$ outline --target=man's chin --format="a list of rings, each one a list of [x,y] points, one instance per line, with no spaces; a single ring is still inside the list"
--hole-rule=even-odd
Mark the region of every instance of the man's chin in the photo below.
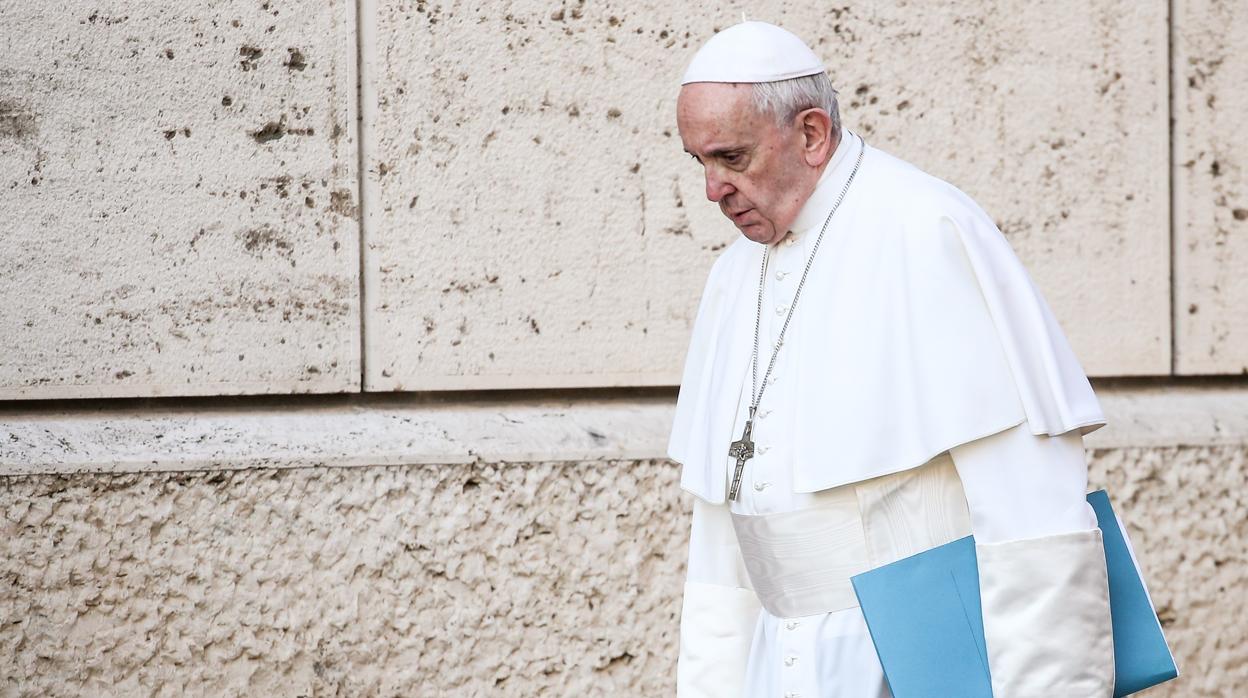
[[[757,243],[766,244],[770,242],[774,232],[766,226],[760,223],[750,223],[748,224],[735,224],[739,231],[748,239]]]

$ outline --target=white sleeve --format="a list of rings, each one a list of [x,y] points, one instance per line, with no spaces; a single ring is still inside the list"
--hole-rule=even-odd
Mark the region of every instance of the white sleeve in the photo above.
[[[1037,698],[1060,695],[1075,698],[1111,698],[1114,687],[1113,641],[1103,543],[1093,510],[1086,502],[1087,468],[1081,436],[1076,429],[1057,436],[1033,435],[1025,423],[949,450],[967,496],[976,545],[984,630],[994,697],[1001,698]]]
[[[677,668],[677,698],[729,698],[742,696],[747,662],[761,606],[748,580],[727,504],[713,505],[695,497],[690,534],[689,557],[680,624],[680,647]]]
[[[1077,429],[1057,436],[1032,434],[1026,421],[1013,427],[951,448],[950,453],[964,488],[971,516],[972,529],[977,543],[994,543],[1097,528],[1095,513],[1086,500],[1087,486],[1087,464],[1081,435]]]

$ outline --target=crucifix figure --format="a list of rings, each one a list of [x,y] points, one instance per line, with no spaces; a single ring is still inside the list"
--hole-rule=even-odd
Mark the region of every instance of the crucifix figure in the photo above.
[[[731,443],[729,455],[736,459],[733,477],[728,495],[729,500],[735,501],[738,495],[743,474],[744,465],[754,454],[754,443],[751,438],[752,424],[756,408],[750,406],[749,417],[745,425],[741,439]]]

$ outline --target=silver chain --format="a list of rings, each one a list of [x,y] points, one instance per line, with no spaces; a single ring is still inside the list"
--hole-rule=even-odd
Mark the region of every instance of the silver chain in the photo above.
[[[853,169],[825,221],[816,239],[791,303],[766,372],[764,376],[762,388],[759,389],[757,373],[758,363],[763,292],[770,246],[765,247],[761,268],[752,360],[752,396],[750,412],[751,417],[757,409],[780,350],[788,327],[821,241],[830,221],[842,202],[861,164],[865,150],[865,141],[859,152]]]

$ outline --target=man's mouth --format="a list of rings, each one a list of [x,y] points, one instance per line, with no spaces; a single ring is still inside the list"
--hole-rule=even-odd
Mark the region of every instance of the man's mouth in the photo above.
[[[755,209],[751,208],[750,209],[746,209],[737,213],[729,214],[734,222],[740,223],[743,217],[750,212]]]

